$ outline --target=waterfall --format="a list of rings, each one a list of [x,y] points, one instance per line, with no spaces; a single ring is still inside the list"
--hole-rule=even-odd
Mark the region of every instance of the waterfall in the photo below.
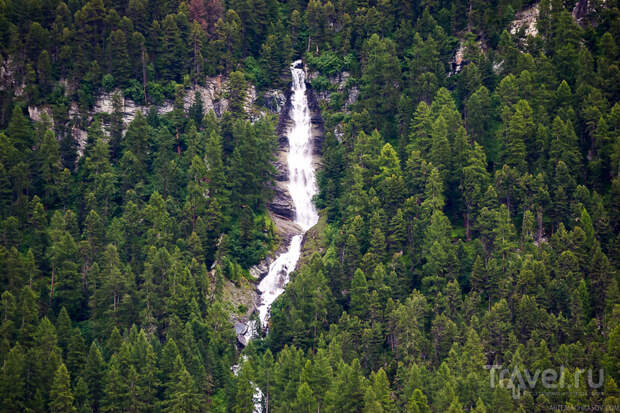
[[[287,161],[289,176],[288,187],[295,209],[295,216],[294,221],[303,231],[293,236],[286,251],[282,254],[270,265],[268,273],[262,280],[258,287],[261,298],[261,303],[258,308],[261,325],[266,326],[271,305],[275,300],[282,293],[291,273],[295,268],[300,257],[302,240],[305,232],[317,223],[319,217],[312,200],[317,191],[313,161],[313,144],[311,130],[311,117],[306,94],[305,73],[301,59],[292,63],[291,67],[292,81],[292,90],[290,114],[292,124],[288,134],[289,150]]]
[[[313,144],[311,130],[311,118],[306,95],[305,73],[302,61],[298,60],[291,64],[290,68],[292,77],[290,117],[292,121],[291,127],[288,131],[289,151],[287,159],[289,177],[288,184],[288,190],[291,196],[295,210],[295,216],[294,221],[301,229],[300,233],[293,235],[285,252],[280,255],[271,264],[267,274],[258,285],[261,300],[258,310],[261,327],[266,328],[272,303],[284,292],[285,286],[288,282],[290,273],[294,270],[300,257],[303,237],[306,231],[318,222],[319,217],[312,200],[317,191],[313,161]],[[263,393],[255,384],[255,391],[253,397],[254,408],[253,413],[262,413],[262,405]],[[244,338],[246,344],[252,339],[256,332],[256,326],[252,320],[248,325]],[[240,368],[238,363],[232,369],[235,376]]]

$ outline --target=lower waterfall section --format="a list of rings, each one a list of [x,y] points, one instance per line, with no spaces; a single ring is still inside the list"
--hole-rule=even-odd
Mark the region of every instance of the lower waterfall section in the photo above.
[[[282,254],[274,261],[270,267],[268,275],[262,280],[258,286],[260,292],[261,304],[258,309],[261,326],[266,326],[269,314],[270,307],[277,297],[283,293],[286,284],[289,280],[289,274],[295,268],[296,264],[299,259],[301,251],[302,235],[295,235],[291,240],[286,252]]]

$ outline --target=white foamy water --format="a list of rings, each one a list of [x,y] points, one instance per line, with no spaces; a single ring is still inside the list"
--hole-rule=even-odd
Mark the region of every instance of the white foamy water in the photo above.
[[[270,266],[268,273],[261,281],[258,287],[261,297],[261,303],[258,308],[261,325],[266,326],[271,306],[275,300],[283,291],[291,273],[295,268],[301,252],[301,245],[304,233],[318,222],[319,217],[312,200],[317,191],[313,161],[313,146],[311,130],[311,117],[306,94],[305,74],[302,61],[298,60],[291,65],[292,81],[292,90],[290,116],[292,121],[291,127],[288,132],[289,150],[287,160],[289,175],[288,189],[295,208],[295,217],[294,222],[300,226],[303,232],[294,236],[291,240],[287,250],[276,259]]]

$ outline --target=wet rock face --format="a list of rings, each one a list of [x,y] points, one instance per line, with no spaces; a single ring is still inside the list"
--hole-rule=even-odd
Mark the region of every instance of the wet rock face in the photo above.
[[[313,142],[313,153],[319,157],[322,153],[322,145],[324,133],[324,122],[321,115],[320,108],[317,98],[310,84],[307,83],[306,93],[308,102],[308,106],[311,112],[311,116],[312,130],[311,130]]]
[[[275,214],[288,219],[292,220],[295,215],[295,209],[290,195],[287,190],[283,188],[279,185],[276,185],[274,189],[274,197],[270,204],[268,205],[268,209]]]
[[[288,150],[288,139],[286,135],[289,128],[291,124],[291,119],[289,114],[291,106],[291,97],[290,84],[289,84],[285,93],[284,94],[284,103],[279,114],[279,119],[278,124],[276,128],[276,132],[279,138],[280,146],[280,150]]]
[[[274,162],[274,166],[276,171],[276,175],[275,177],[276,181],[280,182],[284,182],[288,181],[288,169],[285,163],[281,160],[278,160]]]

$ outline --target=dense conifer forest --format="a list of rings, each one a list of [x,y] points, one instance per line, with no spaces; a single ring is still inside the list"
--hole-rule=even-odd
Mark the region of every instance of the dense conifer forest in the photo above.
[[[616,0],[289,0],[0,0],[0,412],[274,412],[475,412],[618,411],[620,403],[620,2]],[[275,252],[283,242],[268,207],[273,198],[279,142],[278,111],[266,109],[267,96],[291,89],[290,63],[303,58],[310,92],[320,108],[323,126],[315,203],[321,220],[306,234],[302,257],[283,294],[272,305],[269,326],[244,347],[239,343],[231,320],[248,309],[230,298],[232,293],[244,295],[257,283],[250,269]],[[205,107],[200,93],[217,83],[221,108]],[[556,373],[554,388],[546,385],[543,371]],[[101,111],[102,97],[111,104]],[[129,101],[138,109],[128,114]]]

